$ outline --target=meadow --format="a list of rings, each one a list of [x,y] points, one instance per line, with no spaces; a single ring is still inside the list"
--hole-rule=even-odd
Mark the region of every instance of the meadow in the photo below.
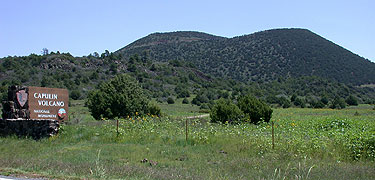
[[[341,110],[323,109],[303,109],[299,108],[275,109],[271,120],[274,121],[275,145],[272,149],[272,123],[262,123],[258,125],[248,124],[214,124],[209,122],[209,117],[186,120],[186,116],[198,115],[199,108],[188,105],[182,105],[178,103],[171,105],[160,105],[162,109],[168,115],[161,117],[127,117],[119,120],[119,128],[117,133],[116,120],[110,120],[98,121],[93,119],[82,101],[74,101],[70,110],[70,121],[66,124],[62,125],[60,133],[56,136],[36,141],[30,138],[6,137],[0,137],[0,175],[22,175],[60,179],[375,179],[375,112],[370,105],[362,105]],[[186,122],[188,122],[188,135],[186,141]]]

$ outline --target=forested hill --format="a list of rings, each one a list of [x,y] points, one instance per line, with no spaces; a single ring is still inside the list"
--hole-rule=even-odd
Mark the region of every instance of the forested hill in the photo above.
[[[157,33],[151,34],[134,42],[114,53],[120,54],[127,58],[135,54],[146,56],[150,59],[155,62],[174,60],[186,61],[192,63],[200,70],[213,76],[218,77],[237,79],[245,82],[252,81],[270,81],[288,77],[293,78],[307,76],[315,76],[334,80],[342,83],[356,85],[375,83],[375,64],[341,47],[306,29],[274,29],[247,35],[230,38],[220,37],[198,32],[183,32]]]

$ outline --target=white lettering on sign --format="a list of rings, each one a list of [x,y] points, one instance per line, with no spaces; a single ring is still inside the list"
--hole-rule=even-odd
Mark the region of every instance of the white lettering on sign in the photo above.
[[[58,99],[58,98],[57,94],[53,94],[39,93],[34,93],[34,98],[39,99]]]
[[[35,113],[43,113],[47,114],[51,112],[48,110],[34,110]]]
[[[63,107],[65,105],[63,101],[52,101],[42,100],[38,100],[39,107],[40,106],[58,106]]]
[[[41,118],[56,118],[56,115],[50,114],[38,114],[38,117]]]

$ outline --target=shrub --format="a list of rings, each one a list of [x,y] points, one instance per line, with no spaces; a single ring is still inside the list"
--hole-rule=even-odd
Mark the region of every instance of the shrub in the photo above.
[[[208,97],[204,94],[199,94],[192,100],[192,104],[195,104],[199,106],[203,103],[208,103],[209,101]]]
[[[98,86],[98,89],[91,91],[88,96],[87,103],[89,109],[92,115],[95,119],[106,118],[124,117],[129,116],[133,116],[137,113],[140,114],[144,114],[149,111],[148,108],[148,102],[144,94],[142,89],[139,85],[137,81],[133,78],[127,75],[123,74],[124,75],[117,75],[111,80]]]
[[[227,123],[236,123],[240,122],[243,118],[244,117],[242,111],[234,104],[229,100],[227,99],[219,99],[216,103],[212,108],[210,114],[211,122],[218,123],[216,122]]]
[[[191,104],[196,104],[194,105],[200,106],[201,104],[201,102],[196,98],[194,98],[191,102]]]
[[[186,98],[184,98],[182,102],[182,104],[189,104],[189,100]]]
[[[324,105],[327,105],[329,101],[327,96],[323,96],[320,100]]]
[[[295,106],[300,106],[298,107],[304,108],[305,107],[305,103],[304,99],[298,97],[294,99],[296,100],[293,102]]]
[[[284,108],[288,108],[291,107],[291,103],[290,100],[282,96],[282,97],[277,98],[277,103]]]
[[[168,97],[167,102],[169,104],[174,104],[175,103],[173,98],[172,97]]]
[[[357,98],[351,95],[349,95],[347,99],[345,101],[348,105],[353,106],[357,106],[358,105],[358,101]]]
[[[178,93],[177,98],[181,98],[190,97],[190,94],[188,90],[182,90]]]
[[[238,102],[238,106],[240,110],[241,109],[245,115],[249,116],[251,122],[253,123],[257,123],[262,121],[269,122],[271,118],[273,110],[266,104],[262,101],[250,95],[246,95],[248,96],[243,96],[239,98]]]
[[[71,90],[70,97],[71,98],[74,100],[77,100],[81,98],[81,94],[79,90],[73,90],[72,92]]]
[[[323,102],[321,101],[312,100],[310,103],[311,107],[314,108],[324,108],[325,106]]]
[[[201,109],[209,109],[209,108],[208,104],[205,103],[201,105],[200,108]]]
[[[155,104],[151,103],[148,105],[148,113],[151,115],[161,116],[161,111],[160,107]]]
[[[339,97],[335,97],[334,100],[333,100],[331,105],[330,108],[335,109],[342,109],[346,107],[346,103],[344,99]]]

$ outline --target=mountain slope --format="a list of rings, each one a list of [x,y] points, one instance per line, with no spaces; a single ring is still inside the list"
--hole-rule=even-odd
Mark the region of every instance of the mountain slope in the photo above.
[[[179,60],[191,62],[200,70],[211,75],[218,77],[227,77],[243,81],[271,81],[283,77],[317,76],[348,84],[357,85],[364,84],[375,83],[375,64],[337,45],[306,29],[274,29],[232,38],[225,38],[197,32],[187,32],[155,33],[140,39],[119,50],[114,53],[129,57],[135,54],[142,54],[146,55],[153,61],[161,62],[171,60]]]

